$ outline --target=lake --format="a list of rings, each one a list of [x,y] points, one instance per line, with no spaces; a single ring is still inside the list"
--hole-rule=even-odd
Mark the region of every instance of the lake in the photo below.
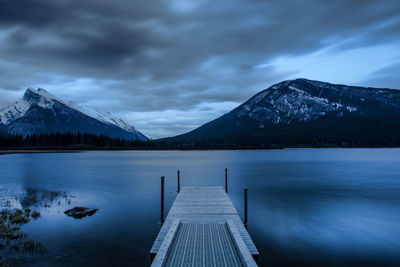
[[[25,256],[26,266],[144,266],[149,265],[149,251],[160,228],[160,176],[166,176],[166,211],[170,208],[177,194],[176,170],[181,170],[181,186],[224,186],[224,169],[228,167],[229,195],[239,214],[243,216],[243,188],[248,186],[249,204],[249,232],[260,253],[260,266],[311,265],[343,266],[348,265],[400,265],[400,149],[284,149],[286,150],[244,151],[102,151],[70,153],[16,154],[0,155],[0,188],[2,208],[21,204],[41,211],[41,217],[22,226],[22,231],[45,247],[47,251],[41,256],[37,255]],[[80,219],[65,216],[64,211],[75,206],[83,206],[100,209],[93,216]],[[22,264],[17,254],[15,261],[17,265]]]

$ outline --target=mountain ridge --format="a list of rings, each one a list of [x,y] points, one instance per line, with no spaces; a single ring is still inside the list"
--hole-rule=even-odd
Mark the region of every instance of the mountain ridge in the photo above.
[[[326,142],[338,142],[343,139],[347,142],[366,142],[371,139],[384,140],[397,139],[400,134],[400,91],[395,89],[365,87],[334,84],[301,78],[281,82],[261,91],[231,111],[187,133],[159,140],[172,144],[186,144],[197,145],[212,144],[216,145],[237,143],[270,144],[295,145]]]
[[[86,108],[79,107],[71,102],[67,103],[48,92],[42,88],[34,89],[29,86],[21,99],[10,105],[0,109],[0,130],[10,134],[19,134],[26,135],[36,133],[75,132],[87,133],[100,135],[101,134],[107,135],[114,138],[118,138],[144,140],[148,140],[148,138],[134,127],[121,119],[115,117],[108,113],[104,113]]]

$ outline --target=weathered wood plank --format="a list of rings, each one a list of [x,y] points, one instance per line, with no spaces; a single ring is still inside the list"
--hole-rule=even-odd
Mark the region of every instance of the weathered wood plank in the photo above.
[[[229,221],[234,230],[235,234],[241,237],[244,245],[246,246],[251,255],[257,257],[259,253],[250,237],[241,220],[229,197],[225,192],[223,187],[182,187],[172,206],[164,223],[150,251],[153,255],[158,252],[164,240],[171,228],[172,224],[178,220],[182,223],[226,223]]]

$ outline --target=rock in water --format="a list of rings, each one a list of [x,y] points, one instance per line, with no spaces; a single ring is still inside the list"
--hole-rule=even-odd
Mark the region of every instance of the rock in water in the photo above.
[[[73,208],[68,210],[64,212],[67,216],[73,217],[77,219],[80,219],[87,216],[91,216],[96,213],[98,209],[91,209],[84,207],[75,207]]]

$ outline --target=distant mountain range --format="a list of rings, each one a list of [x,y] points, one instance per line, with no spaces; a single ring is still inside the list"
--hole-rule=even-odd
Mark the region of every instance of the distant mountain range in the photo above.
[[[346,146],[355,147],[378,146],[400,146],[400,90],[371,88],[342,85],[302,79],[295,79],[278,83],[260,92],[230,112],[185,134],[157,140],[154,144],[154,148],[256,148],[309,146],[313,147]],[[147,137],[130,124],[107,113],[95,111],[64,102],[43,89],[28,88],[22,99],[7,107],[0,109],[0,134],[15,134],[24,135],[46,133],[75,133],[102,134],[114,138],[147,141]]]
[[[173,137],[161,139],[162,142],[174,146],[197,147],[266,147],[275,145],[282,146],[398,146],[400,142],[400,90],[359,87],[335,84],[304,79],[298,79],[280,82],[260,92],[230,112],[187,133]]]
[[[79,132],[99,135],[103,134],[115,138],[121,138],[131,140],[148,140],[148,138],[134,127],[128,123],[111,115],[110,113],[104,113],[77,106],[71,103],[67,103],[59,99],[45,90],[40,88],[36,90],[32,88],[28,88],[23,96],[23,98],[11,105],[0,109],[0,133],[26,135],[31,134],[50,133],[54,133],[58,132],[63,133],[68,132],[75,133]]]

